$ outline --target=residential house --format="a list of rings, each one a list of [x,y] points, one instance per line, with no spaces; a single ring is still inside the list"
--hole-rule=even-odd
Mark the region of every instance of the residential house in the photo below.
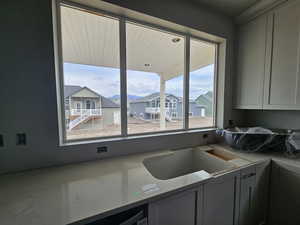
[[[90,121],[93,120],[93,126],[97,127],[105,125],[116,124],[120,124],[120,106],[96,92],[87,87],[75,86],[66,85],[64,87],[65,109],[66,125],[69,130],[88,127],[89,129],[91,126]]]
[[[148,120],[159,119],[160,111],[160,93],[154,93],[132,101],[131,100],[129,110],[131,116]],[[166,120],[174,120],[183,118],[183,99],[172,94],[165,94],[165,100]],[[199,116],[203,117],[206,116],[206,106],[197,104],[198,103],[194,101],[190,101],[189,106],[190,110],[189,111],[190,116]]]
[[[213,115],[213,92],[211,91],[209,91],[204,94],[203,94],[196,98],[195,102],[199,105],[204,105],[206,108],[205,112],[205,116],[212,117]]]

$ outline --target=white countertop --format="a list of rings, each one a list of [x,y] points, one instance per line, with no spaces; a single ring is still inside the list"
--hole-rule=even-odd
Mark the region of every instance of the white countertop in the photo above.
[[[114,209],[135,203],[178,189],[209,180],[212,177],[204,171],[197,172],[168,180],[159,180],[153,177],[147,170],[142,163],[145,158],[160,154],[165,154],[171,151],[162,151],[150,153],[131,155],[117,158],[107,159],[65,166],[34,170],[20,173],[0,176],[0,225],[64,225],[107,212]]]
[[[106,213],[135,203],[150,201],[154,198],[170,192],[200,184],[208,181],[214,177],[204,171],[200,171],[172,179],[166,180],[159,180],[153,177],[143,165],[143,160],[146,158],[172,152],[171,150],[131,155],[116,158],[106,159],[52,168],[40,169],[19,173],[0,176],[0,225],[64,225],[99,215],[106,215]],[[240,158],[247,160],[250,164],[273,159],[299,166],[300,159],[289,159],[278,153],[246,153],[234,150],[225,145],[211,145],[217,147],[229,150]],[[207,149],[206,145],[200,148]]]

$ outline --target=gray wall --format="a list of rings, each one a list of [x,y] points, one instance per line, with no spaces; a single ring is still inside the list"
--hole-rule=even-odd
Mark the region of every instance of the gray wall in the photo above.
[[[145,115],[145,111],[147,106],[148,108],[148,104],[145,102],[136,102],[134,103],[130,103],[129,106],[130,104],[129,108],[130,112],[133,116],[135,113],[137,117],[140,117],[142,113],[144,117]]]
[[[189,112],[192,112],[193,114],[193,116],[201,116],[201,107],[197,106],[197,104],[195,103],[190,103],[189,108]]]
[[[0,134],[4,134],[5,147],[0,149],[0,173],[62,164],[96,159],[103,157],[108,157],[136,152],[151,151],[163,148],[174,148],[197,145],[203,143],[202,136],[198,133],[131,140],[132,139],[116,142],[96,143],[59,147],[58,121],[56,102],[56,89],[55,84],[52,30],[51,5],[50,0],[28,0],[26,1],[2,1],[0,9],[1,21],[1,42],[0,46],[1,52],[0,97],[1,102],[0,119]],[[226,61],[228,75],[225,81],[230,88],[232,68],[232,46],[234,31],[234,27],[230,19],[213,13],[208,10],[198,8],[189,1],[176,0],[172,1],[168,0],[164,1],[158,0],[147,1],[133,0],[125,0],[121,1],[110,1],[130,8],[183,25],[188,26],[228,38],[229,47],[227,51],[229,57]],[[26,147],[16,146],[16,137],[17,132],[23,132],[27,134],[28,143]],[[227,102],[225,110],[227,119],[231,118],[231,91],[227,91]],[[96,146],[107,145],[110,151],[103,156],[96,153]]]
[[[244,110],[244,117],[243,122],[240,123],[241,125],[246,126],[263,126],[269,128],[291,129],[300,129],[300,112],[298,111],[267,110],[264,111],[260,110]]]

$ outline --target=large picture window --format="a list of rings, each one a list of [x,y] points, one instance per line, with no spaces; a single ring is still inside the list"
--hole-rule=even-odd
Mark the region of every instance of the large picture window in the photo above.
[[[156,29],[131,23],[126,23],[126,40],[127,62],[127,99],[129,107],[128,130],[128,134],[183,129],[183,84],[184,62],[184,50],[185,38],[182,36]],[[172,102],[179,103],[173,108]]]
[[[61,109],[61,123],[64,141],[68,141],[147,134],[215,127],[215,67],[217,44],[203,41],[195,37],[182,33],[147,24],[143,24],[115,15],[108,14],[92,9],[83,9],[64,4],[60,4],[58,26],[61,51],[59,60],[60,64],[59,78],[61,99],[59,104]]]

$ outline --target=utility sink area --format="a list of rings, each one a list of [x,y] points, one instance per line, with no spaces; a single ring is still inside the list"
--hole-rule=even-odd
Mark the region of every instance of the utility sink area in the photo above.
[[[205,149],[198,148],[194,148],[184,149],[173,151],[164,155],[150,157],[145,159],[143,162],[144,165],[151,174],[156,178],[162,180],[166,180],[174,178],[196,172],[203,170],[212,175],[216,175],[219,173],[236,168],[237,166],[231,161],[238,159],[234,155],[219,149],[209,148]]]

